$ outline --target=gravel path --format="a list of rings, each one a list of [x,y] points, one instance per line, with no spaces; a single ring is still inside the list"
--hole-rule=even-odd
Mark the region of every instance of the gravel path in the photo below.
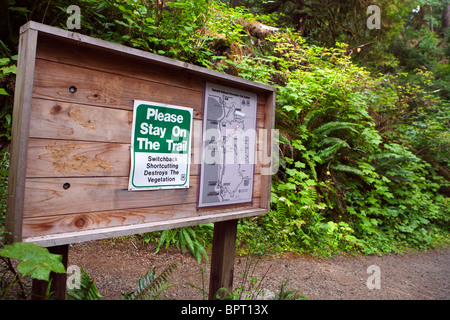
[[[285,254],[265,257],[260,260],[250,259],[246,257],[237,257],[235,263],[234,285],[249,288],[249,278],[254,277],[258,280],[257,284],[267,298],[279,290],[280,284],[289,279],[287,289],[298,290],[309,299],[328,300],[342,299],[383,300],[409,299],[422,300],[450,300],[450,247],[440,249],[417,252],[400,255],[372,256],[317,258],[301,255]],[[191,255],[184,255],[174,248],[155,255],[152,247],[143,247],[138,243],[129,240],[125,242],[105,242],[97,241],[74,245],[69,252],[69,264],[81,266],[94,278],[96,286],[105,299],[120,299],[122,293],[135,289],[138,278],[154,267],[160,272],[175,262],[179,265],[169,280],[173,285],[165,294],[164,298],[172,300],[198,300],[203,299],[201,291],[186,284],[188,282],[200,288],[208,289],[209,267],[207,263],[198,264]],[[242,277],[243,272],[251,276]]]

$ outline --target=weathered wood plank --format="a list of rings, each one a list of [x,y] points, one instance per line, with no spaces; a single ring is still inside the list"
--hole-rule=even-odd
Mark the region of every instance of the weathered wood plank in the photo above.
[[[192,89],[203,93],[204,82],[200,77],[182,72],[178,72],[176,76],[169,76],[167,73],[167,67],[160,65],[156,65],[152,62],[142,58],[136,59],[130,59],[130,57],[125,55],[118,55],[115,51],[104,50],[84,45],[69,40],[55,41],[54,37],[50,37],[43,35],[38,44],[36,56],[41,59],[48,60],[81,67],[107,72],[112,72],[116,74],[143,80],[157,82],[178,87]]]
[[[29,136],[33,138],[63,139],[70,140],[100,141],[109,142],[130,143],[131,139],[132,115],[132,111],[119,109],[101,107],[41,99],[33,99],[31,109],[31,118],[30,123]],[[193,132],[195,141],[202,140],[201,132],[202,128],[200,116],[198,111],[193,114],[194,122],[194,128]],[[264,105],[258,105],[258,118],[257,123],[259,128],[262,128],[264,123]]]
[[[29,218],[24,219],[24,237],[29,237],[38,236],[42,234],[51,234],[62,233],[113,227],[162,221],[167,220],[184,218],[196,216],[196,210],[195,203],[177,205],[141,208],[111,211],[104,211],[43,217]]]
[[[31,108],[30,137],[40,138],[78,140],[131,143],[132,111],[108,108],[55,101],[38,99],[33,99]]]
[[[199,216],[197,212],[196,203],[189,203],[178,205],[151,207],[121,210],[71,214],[52,216],[37,217],[25,218],[23,228],[23,238],[35,237],[44,234],[54,234],[83,231],[149,223],[174,220],[200,216],[212,216],[215,214],[222,214],[226,212],[247,210],[259,208],[259,198],[256,198],[252,204],[247,204],[235,205],[231,208],[224,210],[220,208],[206,210]]]
[[[38,44],[36,56],[41,59],[107,72],[112,72],[116,74],[139,79],[156,82],[182,88],[186,88],[203,92],[204,88],[204,79],[199,75],[183,72],[178,72],[176,76],[168,76],[166,66],[156,64],[152,61],[143,58],[135,59],[130,59],[129,56],[119,55],[115,52],[85,45],[68,40],[63,40],[55,41],[53,36],[42,35]],[[265,104],[264,95],[258,95],[258,104]]]
[[[27,177],[64,177],[87,176],[128,176],[130,164],[130,144],[90,142],[84,142],[65,140],[29,139],[29,160],[27,164]]]
[[[25,181],[25,177],[27,156],[28,142],[30,111],[32,98],[33,78],[33,74],[35,67],[36,44],[38,35],[36,30],[30,30],[20,36],[19,42],[18,64],[12,120],[12,138],[13,142],[12,146],[10,163],[8,181],[8,190],[6,220],[6,227],[8,231],[12,233],[12,241],[21,241],[22,235],[22,225]]]
[[[87,177],[85,178],[47,178],[27,179],[25,192],[26,200],[24,206],[24,217],[62,214],[127,209],[154,206],[188,203],[195,202],[197,196],[195,186],[188,189],[155,190],[128,192],[128,177]],[[197,177],[190,177],[190,184],[196,185]]]
[[[102,176],[121,177],[128,177],[130,172],[130,150],[131,144],[95,142],[88,142],[73,140],[37,139],[30,137],[28,147],[28,159],[26,173],[26,177],[31,178],[60,177],[98,177]],[[195,134],[192,142],[194,145],[191,151],[191,156],[190,175],[195,176],[199,174],[199,168],[201,153],[200,139],[195,139]],[[255,164],[255,174],[261,173],[261,163]]]
[[[75,178],[39,178],[27,179],[26,184],[24,211],[24,217],[35,217],[65,214],[141,208],[183,204],[196,203],[198,194],[198,176],[190,176],[190,189],[175,189],[128,192],[128,177],[97,177]],[[259,197],[260,176],[255,174],[254,189],[254,198]]]
[[[129,110],[133,110],[133,101],[138,100],[151,101],[175,105],[181,105],[193,108],[201,113],[202,101],[202,93],[194,90],[176,87],[119,75],[112,73],[98,71],[49,61],[40,59],[36,59],[36,69],[34,79],[33,97],[59,101],[101,106]],[[72,86],[74,92],[69,91]]]
[[[69,243],[73,243],[85,241],[96,240],[142,233],[183,227],[207,223],[225,221],[232,219],[237,219],[265,214],[269,211],[265,209],[258,208],[256,209],[245,209],[234,211],[230,213],[216,213],[199,217],[193,217],[169,220],[139,224],[127,225],[102,229],[95,229],[46,235],[24,238],[23,241],[35,243],[45,247]]]
[[[101,176],[122,177],[128,177],[130,172],[130,150],[131,144],[75,141],[69,140],[38,139],[30,138],[29,143],[27,168],[26,177],[31,178],[54,177],[97,177]],[[197,148],[192,148],[191,157],[190,175],[194,176],[198,175],[198,166],[195,160],[194,152],[200,153],[201,149],[198,145]],[[193,140],[196,146],[199,140]],[[260,171],[260,166],[257,166],[257,170]]]
[[[43,127],[38,118],[45,118],[45,122],[61,120],[68,124],[69,118],[77,123],[78,127],[82,126],[89,132],[96,133],[98,128],[106,127],[110,123],[106,121],[104,127],[99,124],[102,118],[98,118],[99,113],[106,110],[96,110],[91,108],[83,109],[80,105],[99,106],[132,111],[134,100],[142,100],[184,106],[194,108],[194,119],[201,119],[203,101],[201,92],[186,89],[103,72],[37,59],[36,64],[36,71],[34,79],[33,97],[38,99],[33,99],[33,113],[38,115],[37,125]],[[265,121],[264,110],[266,105],[259,103],[257,113],[257,127],[263,127]],[[114,114],[122,124],[125,120],[131,124],[129,114],[127,119],[124,113]],[[90,115],[88,111],[95,111]],[[72,75],[69,79],[66,74]],[[52,70],[51,74],[46,70]]]

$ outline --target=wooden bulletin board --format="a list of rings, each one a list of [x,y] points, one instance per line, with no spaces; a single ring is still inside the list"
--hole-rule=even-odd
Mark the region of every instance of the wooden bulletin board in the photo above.
[[[263,165],[256,163],[254,173],[252,202],[225,206],[202,208],[198,207],[199,160],[201,156],[203,108],[205,83],[213,83],[257,94],[257,128],[273,129],[274,122],[275,88],[138,50],[30,21],[21,28],[21,33],[13,121],[12,143],[8,193],[7,226],[15,241],[33,242],[43,246],[53,246],[71,243],[228,220],[264,214],[269,211],[271,176],[262,174]],[[191,137],[191,161],[189,176],[189,188],[130,192],[128,188],[130,169],[130,148],[133,117],[133,103],[137,100],[148,101],[191,108],[193,112],[193,131]]]

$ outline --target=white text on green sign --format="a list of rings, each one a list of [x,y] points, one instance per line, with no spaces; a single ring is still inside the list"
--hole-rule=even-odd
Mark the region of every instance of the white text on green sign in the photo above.
[[[129,190],[148,190],[162,188],[176,188],[189,186],[189,176],[191,133],[192,125],[192,109],[178,106],[165,105],[157,103],[140,101],[135,101],[133,119],[132,154],[132,164],[130,172]]]

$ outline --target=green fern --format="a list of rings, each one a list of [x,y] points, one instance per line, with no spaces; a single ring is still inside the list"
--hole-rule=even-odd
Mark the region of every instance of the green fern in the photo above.
[[[308,157],[307,159],[306,157],[306,161],[310,167],[312,173],[315,181],[318,181],[317,174],[315,167],[316,167],[313,161]]]
[[[348,143],[346,141],[336,137],[327,137],[325,138],[319,142],[319,145],[325,145],[334,144],[332,145],[340,144],[346,147],[350,147]]]
[[[322,163],[329,159],[333,157],[343,148],[350,148],[350,146],[345,140],[335,137],[328,137],[327,135],[333,132],[333,131],[345,129],[354,132],[358,133],[354,128],[355,124],[346,122],[329,122],[322,125],[314,130],[312,131],[318,136],[319,140],[318,145],[321,146],[331,145],[317,152],[317,156],[321,159],[320,163]]]
[[[317,204],[319,200],[319,196],[317,191],[315,187],[311,186],[306,188],[305,189],[302,193],[301,191],[302,196],[301,199],[302,203],[306,204],[307,205],[312,205],[317,206]]]
[[[187,227],[176,229],[170,230],[166,230],[162,231],[161,235],[156,248],[156,252],[157,254],[165,242],[166,250],[170,245],[174,245],[181,249],[182,253],[186,253],[187,249],[189,250],[199,263],[201,263],[202,259],[205,258],[206,262],[210,262],[207,253],[207,252],[202,243],[202,238],[210,236],[212,233],[213,227],[213,223],[196,226],[195,230],[193,227]]]
[[[342,148],[347,146],[348,148],[348,144],[337,143],[329,147],[319,151],[317,154],[317,156],[321,158],[322,160],[323,161],[332,157]]]
[[[356,168],[348,166],[349,165],[336,164],[338,165],[332,165],[329,167],[337,171],[351,173],[356,175],[363,176],[364,174],[362,171]]]
[[[286,203],[280,198],[276,204],[277,208],[277,210],[278,214],[285,218],[288,216],[289,210],[289,209]]]
[[[284,289],[288,286],[290,280],[286,279],[280,286],[279,292],[274,295],[276,296],[272,299],[275,300],[308,300],[308,297],[304,295],[298,290],[288,290]]]
[[[177,267],[176,262],[163,271],[158,277],[156,274],[155,268],[153,268],[138,280],[137,286],[137,290],[133,292],[129,292],[121,295],[123,300],[156,300],[160,298],[161,294],[171,286],[168,282],[168,279],[172,273]]]
[[[334,121],[330,122],[328,122],[313,130],[312,133],[326,137],[324,136],[326,136],[332,132],[337,130],[341,130],[344,129],[349,130],[355,133],[359,133],[358,132],[355,128],[356,124],[348,122]]]
[[[203,256],[208,263],[209,259],[207,253],[196,233],[193,228],[183,228],[180,233],[180,241],[182,244],[182,250],[186,251],[185,250],[185,245],[188,248],[196,259],[198,263],[201,263],[202,259]]]

